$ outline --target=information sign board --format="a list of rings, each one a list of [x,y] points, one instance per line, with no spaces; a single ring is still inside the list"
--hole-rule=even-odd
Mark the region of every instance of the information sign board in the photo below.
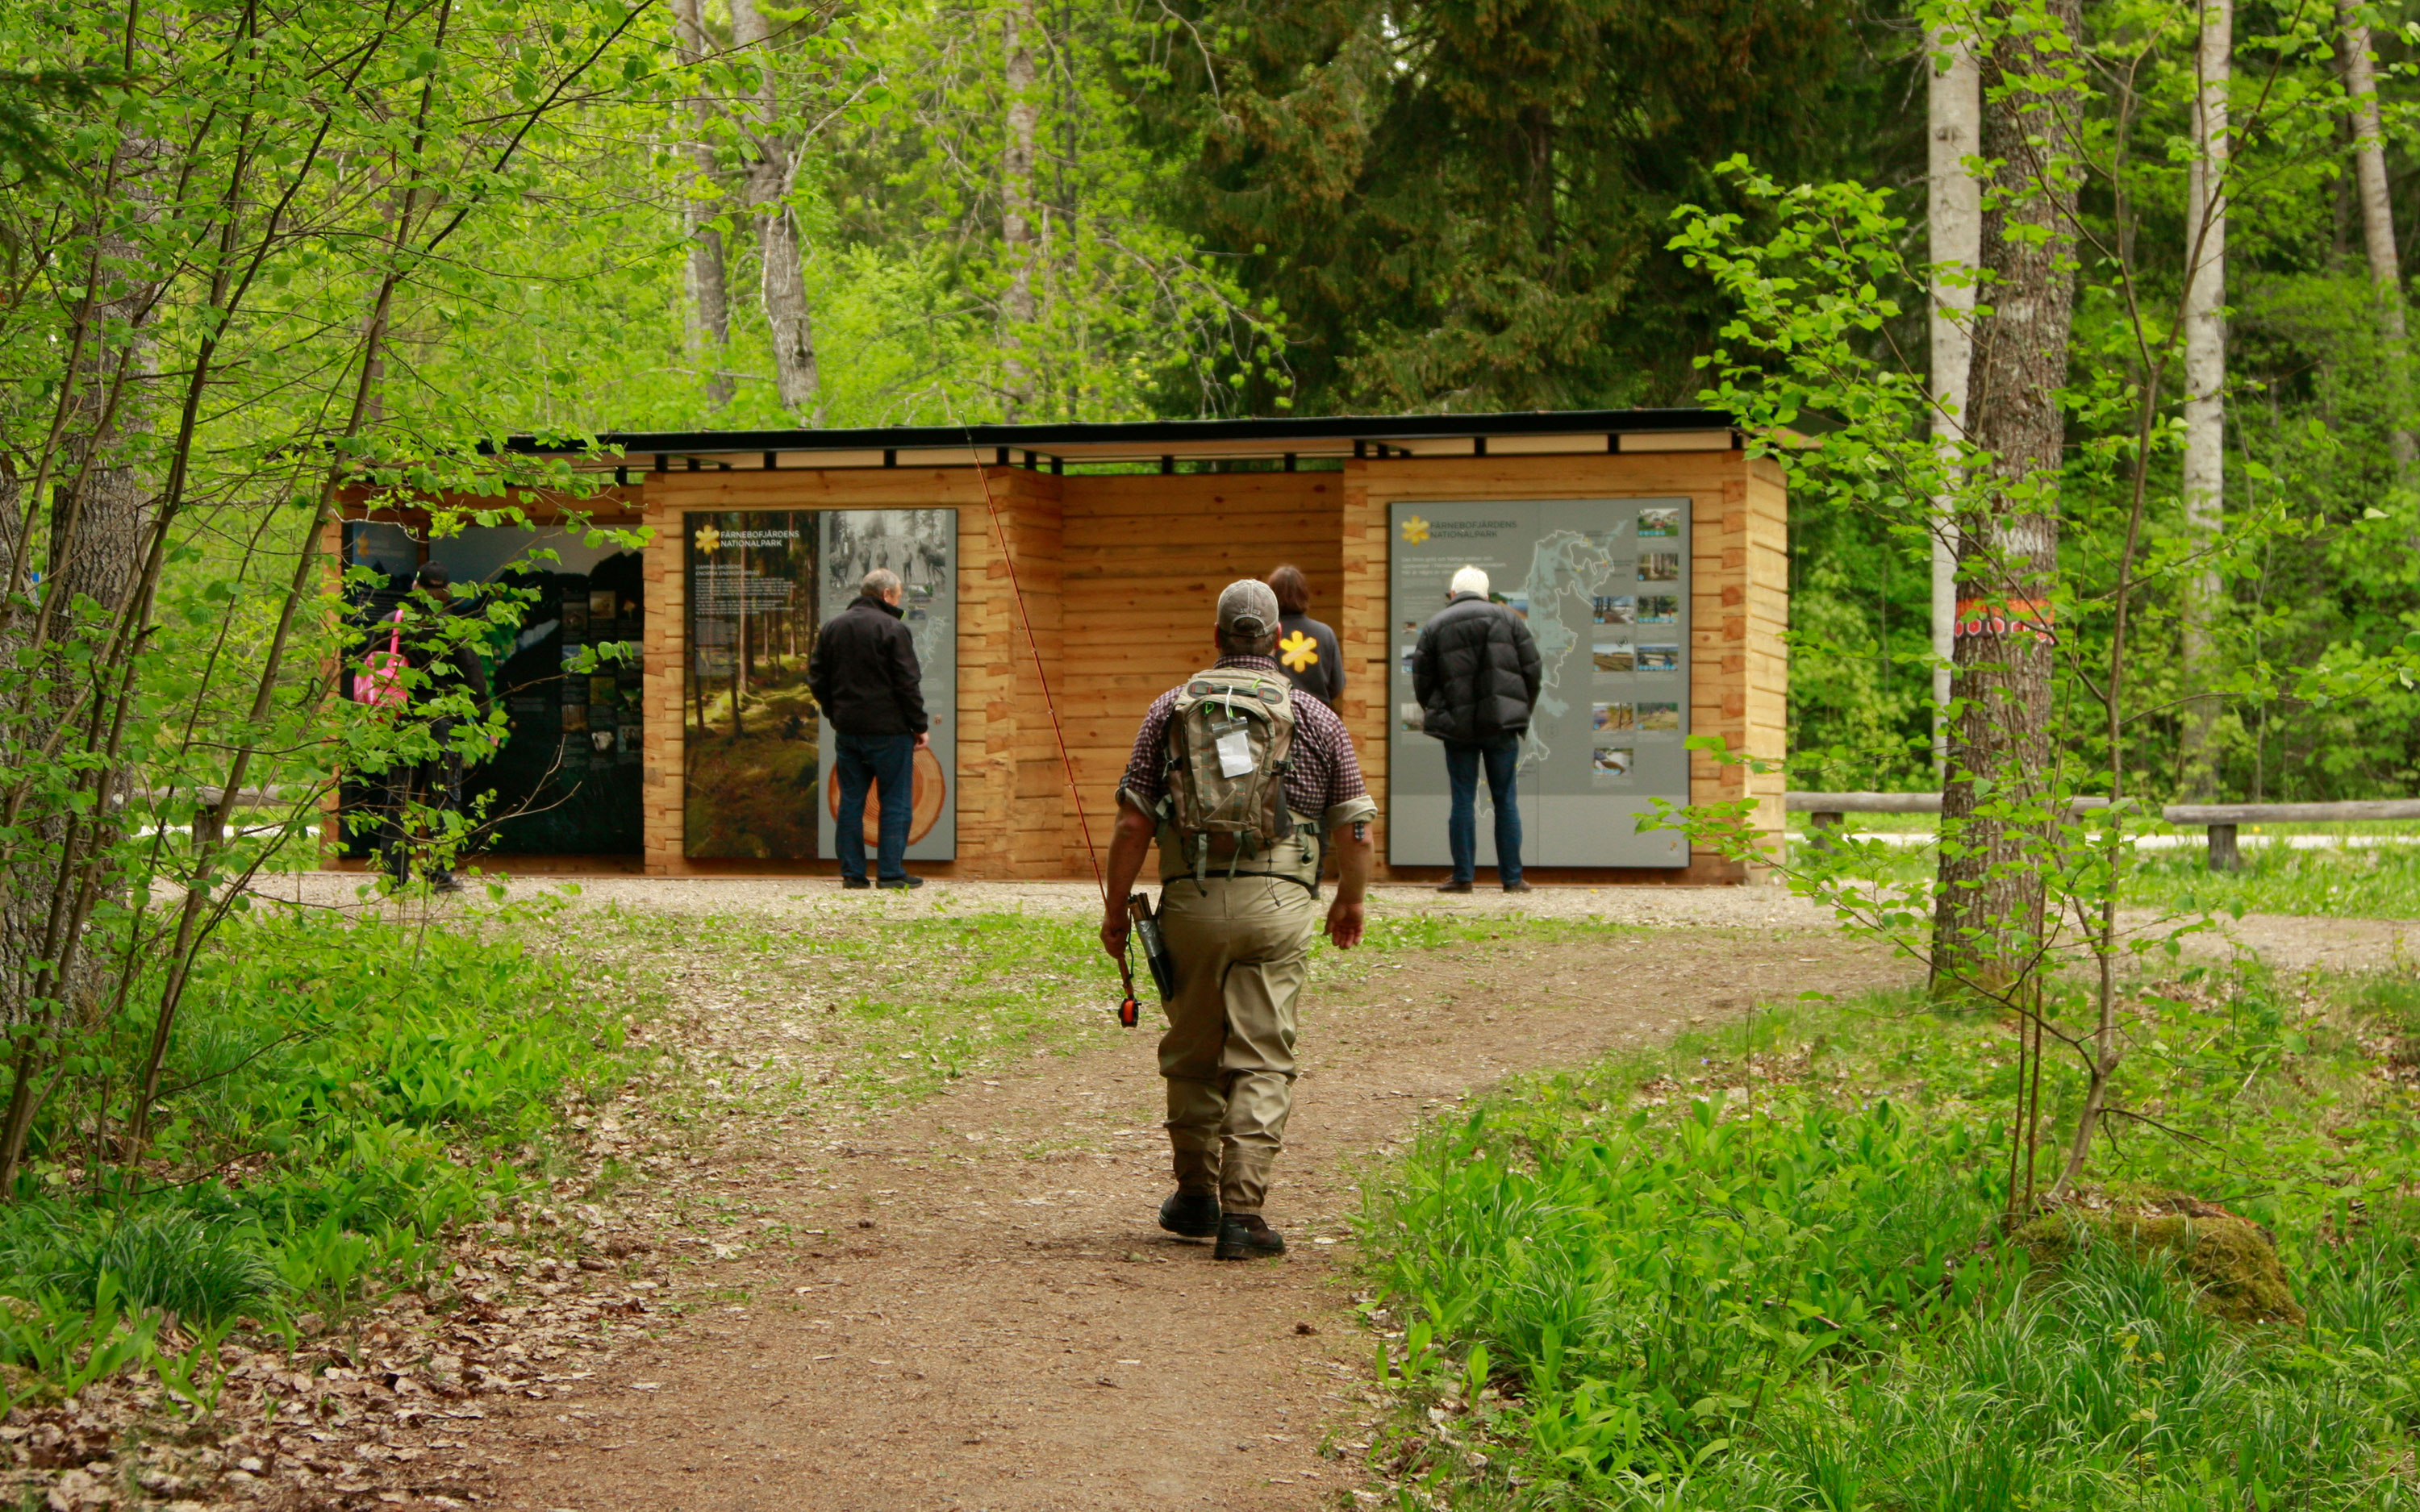
[[[684,644],[684,853],[687,856],[792,859],[832,856],[837,784],[824,722],[808,687],[807,667],[820,625],[847,609],[864,574],[876,565],[892,568],[907,584],[902,605],[922,665],[922,692],[931,721],[931,749],[917,757],[910,859],[954,857],[955,510],[691,511],[683,515],[688,587]],[[869,803],[867,837],[874,843],[874,806]]]
[[[1487,571],[1494,598],[1523,618],[1542,656],[1542,687],[1518,765],[1525,866],[1683,867],[1689,859],[1685,837],[1673,830],[1637,831],[1637,817],[1654,812],[1657,799],[1688,802],[1690,506],[1685,497],[1574,500],[1403,502],[1390,508],[1388,860],[1395,865],[1450,865],[1450,790],[1443,744],[1424,733],[1411,664],[1420,629],[1446,602],[1451,576],[1466,564]],[[1477,864],[1494,866],[1493,809],[1482,775],[1478,796]]]

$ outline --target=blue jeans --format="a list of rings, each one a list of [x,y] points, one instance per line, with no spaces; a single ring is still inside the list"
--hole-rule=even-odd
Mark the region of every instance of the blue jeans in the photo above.
[[[912,779],[915,736],[857,736],[836,732],[832,734],[839,784],[839,812],[835,820],[836,849],[843,877],[853,880],[865,878],[863,815],[870,783],[878,788],[880,804],[877,863],[879,879],[895,880],[904,876],[904,856],[912,812]]]
[[[1476,864],[1476,795],[1482,756],[1495,811],[1495,836],[1499,881],[1508,886],[1523,879],[1520,855],[1522,829],[1515,791],[1515,778],[1521,745],[1520,735],[1505,735],[1483,743],[1444,742],[1445,754],[1451,793],[1449,831],[1454,882],[1472,882]]]

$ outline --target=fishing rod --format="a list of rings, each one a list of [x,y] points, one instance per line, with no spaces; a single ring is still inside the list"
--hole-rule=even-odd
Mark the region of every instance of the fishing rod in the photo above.
[[[1105,870],[1090,831],[1089,818],[1048,677],[1001,518],[971,426],[961,426],[985,497],[987,517],[1010,581],[1012,594],[1061,758],[1069,794],[1074,801],[1080,833],[1105,908],[1109,903]],[[1140,938],[1154,982],[1164,1002],[1173,995],[1173,967],[1149,899],[1133,892],[1125,903],[1129,922],[1128,949],[1120,952],[1119,964],[1125,993],[1117,1012],[1121,1026],[1131,1029],[1139,1024],[1140,1011],[1131,957],[1131,943]]]

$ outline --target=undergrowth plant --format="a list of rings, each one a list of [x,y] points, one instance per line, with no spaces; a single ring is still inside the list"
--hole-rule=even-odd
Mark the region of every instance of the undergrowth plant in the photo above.
[[[22,1369],[0,1385],[18,1395],[61,1396],[129,1367],[149,1368],[188,1409],[206,1413],[216,1394],[216,1341],[237,1325],[294,1340],[302,1325],[333,1326],[398,1286],[431,1276],[444,1239],[541,1190],[529,1153],[570,1105],[605,1103],[645,1058],[628,1040],[628,1005],[605,999],[548,954],[554,908],[543,903],[492,911],[446,928],[292,907],[250,912],[226,926],[224,950],[203,958],[171,1041],[144,1186],[129,1187],[116,1165],[128,1062],[151,1025],[132,1008],[64,1068],[28,1132],[27,1154],[0,1216],[0,1362]]]
[[[1520,1082],[1424,1129],[1398,1170],[1373,1188],[1364,1224],[1380,1376],[1407,1404],[1379,1453],[1406,1507],[2024,1508],[2405,1507],[2420,1411],[2420,1149],[2409,1136],[2420,1094],[2397,1057],[2420,1038],[2420,989],[2406,970],[2292,983],[2258,968],[2197,972],[2169,988],[2194,1012],[2142,1015],[2147,1050],[2121,1072],[2127,1100],[2226,1132],[2211,1143],[2124,1138],[2109,1178],[2124,1191],[2199,1190],[2273,1226],[2304,1314],[2295,1326],[2227,1324],[2203,1307],[2178,1253],[2133,1247],[2086,1227],[2054,1264],[1998,1226],[2007,1107],[2025,1062],[2009,1024],[1913,994],[1775,1009],[1720,1032]],[[2156,1072],[2153,1040],[2191,1032]]]

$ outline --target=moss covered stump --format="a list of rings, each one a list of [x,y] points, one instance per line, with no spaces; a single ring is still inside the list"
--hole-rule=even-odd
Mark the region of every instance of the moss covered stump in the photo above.
[[[2040,1214],[2020,1228],[2015,1236],[2038,1264],[2059,1268],[2088,1243],[2102,1241],[2123,1244],[2138,1257],[2158,1253],[2171,1257],[2180,1274],[2195,1287],[2200,1306],[2214,1316],[2237,1323],[2302,1323],[2304,1312],[2294,1298],[2272,1236],[2261,1226],[2195,1198],[2180,1195],[2115,1202],[2102,1209],[2070,1205]]]

